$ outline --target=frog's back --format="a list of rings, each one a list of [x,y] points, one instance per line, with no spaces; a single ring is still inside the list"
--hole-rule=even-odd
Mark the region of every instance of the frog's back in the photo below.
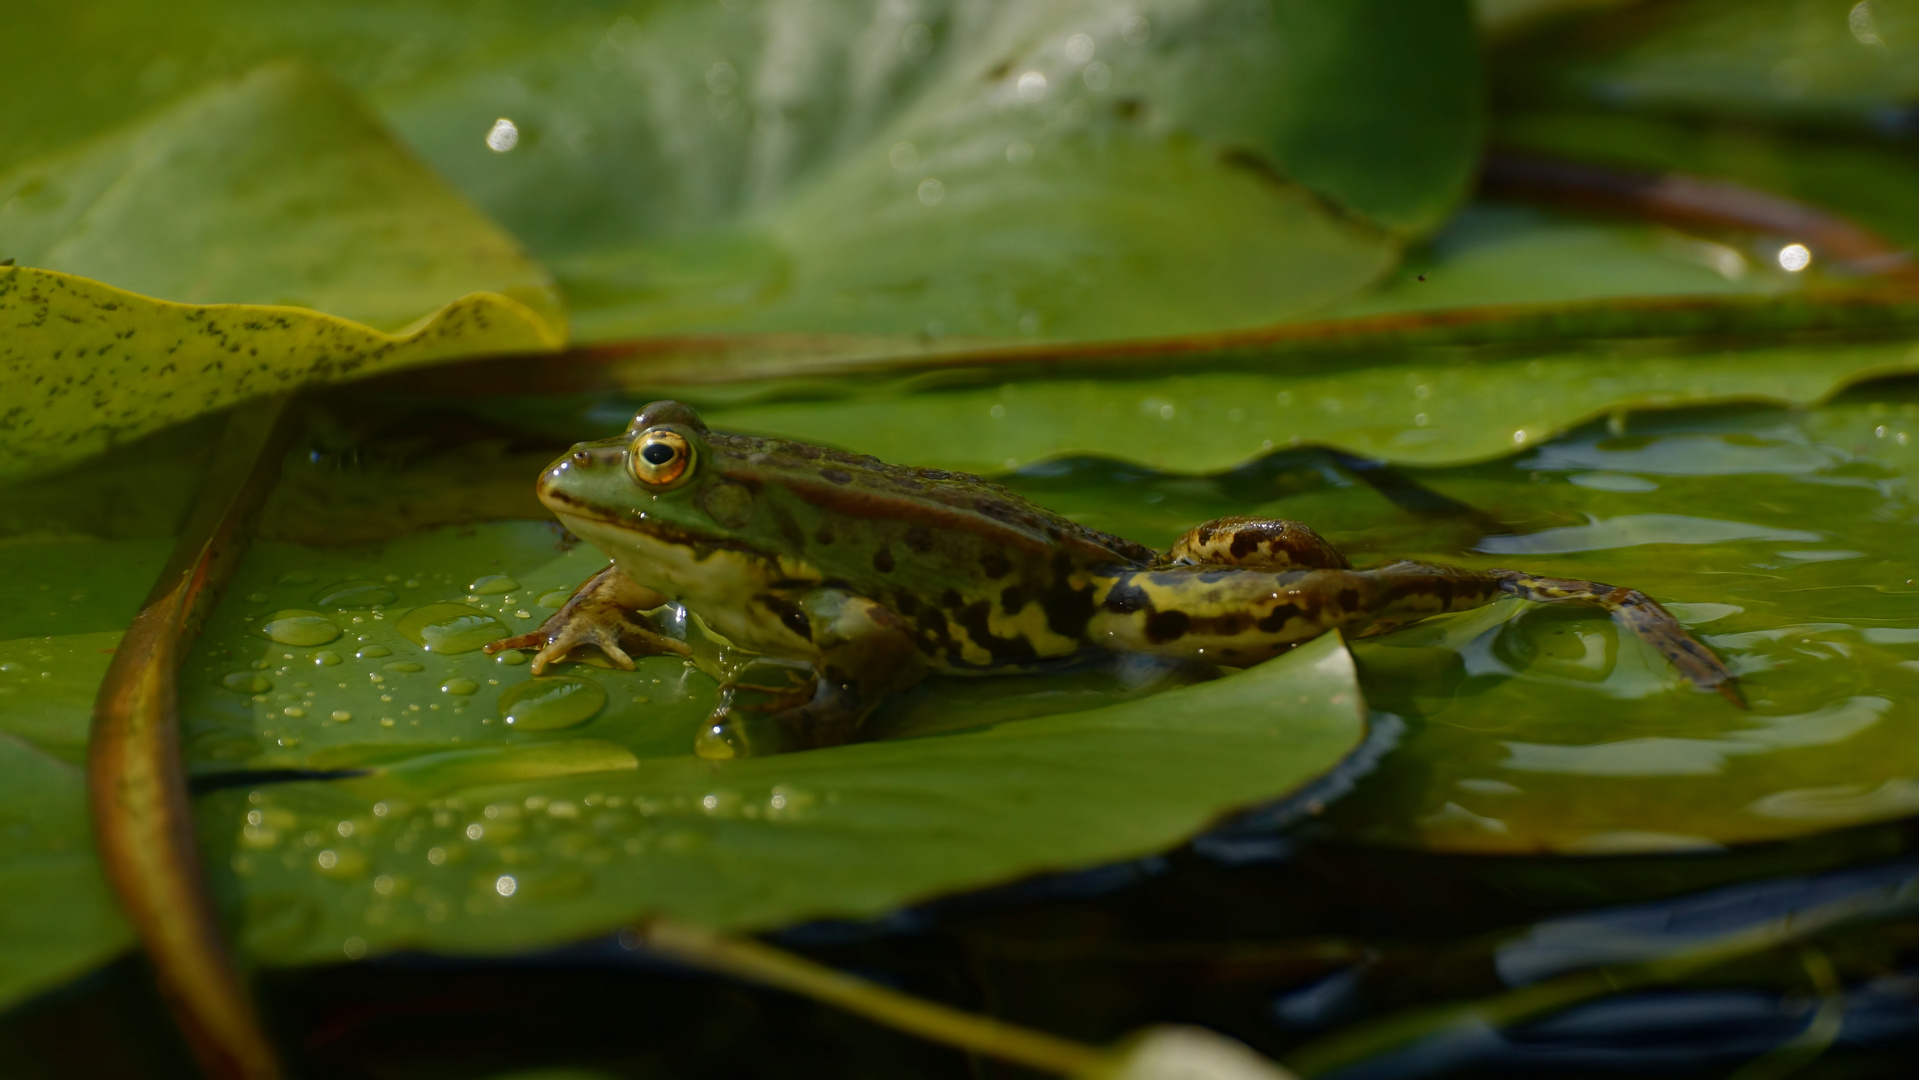
[[[824,575],[890,607],[914,626],[926,657],[945,670],[975,670],[1021,665],[1077,654],[1087,648],[1086,628],[1096,609],[1101,571],[1151,564],[1157,554],[1150,548],[1073,522],[982,478],[966,473],[888,464],[875,458],[774,439],[713,435],[709,443],[722,471],[755,488],[788,548]]]

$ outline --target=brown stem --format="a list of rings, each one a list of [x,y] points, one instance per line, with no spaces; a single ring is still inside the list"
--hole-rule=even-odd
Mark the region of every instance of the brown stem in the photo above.
[[[1733,230],[1769,234],[1803,243],[1819,256],[1853,272],[1909,282],[1916,277],[1910,251],[1833,211],[1732,182],[1678,173],[1648,173],[1588,163],[1502,152],[1488,156],[1481,172],[1481,192],[1503,198],[1565,205],[1667,224],[1680,228]]]
[[[221,1080],[273,1080],[284,1073],[231,956],[204,874],[195,836],[179,740],[177,677],[180,661],[245,550],[250,523],[278,471],[285,448],[288,395],[237,408],[213,453],[208,472],[167,566],[115,652],[95,704],[89,745],[88,774],[95,840],[108,879],[152,963],[160,989],[205,1073]]]

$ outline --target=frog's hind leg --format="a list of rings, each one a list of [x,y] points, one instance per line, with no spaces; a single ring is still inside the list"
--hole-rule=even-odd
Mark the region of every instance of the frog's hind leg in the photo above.
[[[659,607],[667,601],[662,594],[634,583],[612,564],[581,585],[563,606],[535,631],[491,643],[483,647],[489,655],[513,648],[537,649],[530,665],[533,674],[541,674],[548,665],[566,659],[577,647],[598,647],[615,666],[630,671],[636,666],[628,653],[688,655],[690,650],[686,644],[660,634],[639,612]]]
[[[924,677],[926,669],[908,624],[890,609],[874,601],[840,589],[824,587],[804,593],[781,619],[794,634],[805,638],[815,652],[815,678],[809,700],[775,711],[775,718],[787,726],[805,746],[828,746],[846,743],[887,695],[912,687]]]
[[[1275,572],[1298,569],[1349,569],[1351,565],[1345,556],[1310,527],[1295,521],[1244,516],[1233,516],[1216,519],[1195,527],[1177,540],[1160,561],[1161,566],[1201,565],[1226,566]]]
[[[1583,580],[1542,577],[1511,570],[1490,570],[1503,592],[1536,602],[1585,604],[1605,609],[1616,622],[1656,648],[1697,688],[1715,690],[1741,708],[1747,707],[1731,672],[1709,648],[1693,637],[1666,609],[1640,591]]]

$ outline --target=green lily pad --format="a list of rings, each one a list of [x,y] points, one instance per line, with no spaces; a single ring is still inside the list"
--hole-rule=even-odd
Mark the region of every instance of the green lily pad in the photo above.
[[[150,116],[73,148],[19,165],[0,176],[0,233],[17,263],[89,278],[145,296],[188,304],[240,303],[309,308],[381,330],[397,331],[470,294],[489,293],[515,301],[519,322],[562,337],[564,324],[552,282],[518,245],[404,150],[349,92],[310,66],[282,62],[195,93]]]
[[[670,914],[719,928],[759,929],[817,917],[866,917],[940,892],[1162,851],[1235,809],[1279,797],[1328,769],[1359,743],[1364,727],[1348,654],[1334,635],[1277,660],[1222,679],[1127,704],[955,733],[716,763],[681,753],[599,772],[523,780],[478,780],[428,795],[377,772],[355,780],[299,783],[220,793],[200,803],[202,834],[240,921],[241,946],[261,963],[303,963],[406,947],[489,953],[602,933],[647,914]]]
[[[88,826],[84,767],[49,755],[10,733],[0,732],[0,772],[7,780],[0,794],[0,884],[9,900],[0,911],[0,1006],[55,986],[102,963],[132,945],[132,934],[107,886],[96,859]],[[84,742],[86,715],[83,711],[57,742]],[[43,728],[38,733],[45,739],[51,734]]]
[[[1136,375],[1116,369],[1102,375],[1015,379],[988,369],[834,386],[818,383],[753,386],[743,393],[697,386],[663,386],[594,411],[543,420],[541,428],[582,438],[616,430],[645,399],[676,396],[696,405],[713,429],[788,436],[872,453],[885,459],[993,474],[1071,455],[1107,456],[1170,471],[1203,473],[1232,468],[1280,447],[1321,444],[1392,462],[1433,465],[1493,459],[1542,442],[1593,418],[1642,409],[1753,401],[1799,404],[1816,402],[1859,380],[1919,369],[1910,345],[1899,343],[1787,345],[1701,352],[1663,342],[1592,347],[1548,355],[1421,353],[1394,360],[1288,358],[1260,371],[1252,364]]]
[[[712,330],[857,335],[804,346],[858,354],[921,350],[970,339],[1107,338],[1257,325],[1324,306],[1389,269],[1401,236],[1433,229],[1469,189],[1482,128],[1477,50],[1467,4],[1173,2],[933,3],[910,11],[842,0],[797,9],[778,3],[563,4],[477,16],[416,2],[341,21],[317,5],[263,21],[230,3],[176,5],[161,21],[132,4],[75,14],[37,8],[19,35],[44,44],[11,57],[24,97],[0,119],[0,142],[43,152],[127,118],[130,110],[291,52],[364,93],[416,152],[556,269],[582,339]],[[97,92],[81,98],[42,90],[36,71],[85,72]],[[502,118],[515,125],[511,149],[496,149],[485,138]],[[794,341],[768,338],[760,347],[791,354]]]
[[[483,351],[549,351],[564,339],[564,325],[550,281],[519,247],[407,154],[343,89],[307,67],[277,63],[234,83],[212,87],[142,122],[0,174],[0,224],[18,266],[0,269],[0,323],[7,326],[0,386],[13,409],[0,440],[0,476],[42,472],[208,411],[288,387]]]

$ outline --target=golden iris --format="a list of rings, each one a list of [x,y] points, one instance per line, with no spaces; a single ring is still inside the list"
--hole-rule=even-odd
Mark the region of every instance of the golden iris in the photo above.
[[[650,487],[663,487],[672,485],[685,475],[692,462],[692,449],[684,437],[674,431],[661,429],[644,432],[634,442],[628,456],[629,468],[636,479]]]

